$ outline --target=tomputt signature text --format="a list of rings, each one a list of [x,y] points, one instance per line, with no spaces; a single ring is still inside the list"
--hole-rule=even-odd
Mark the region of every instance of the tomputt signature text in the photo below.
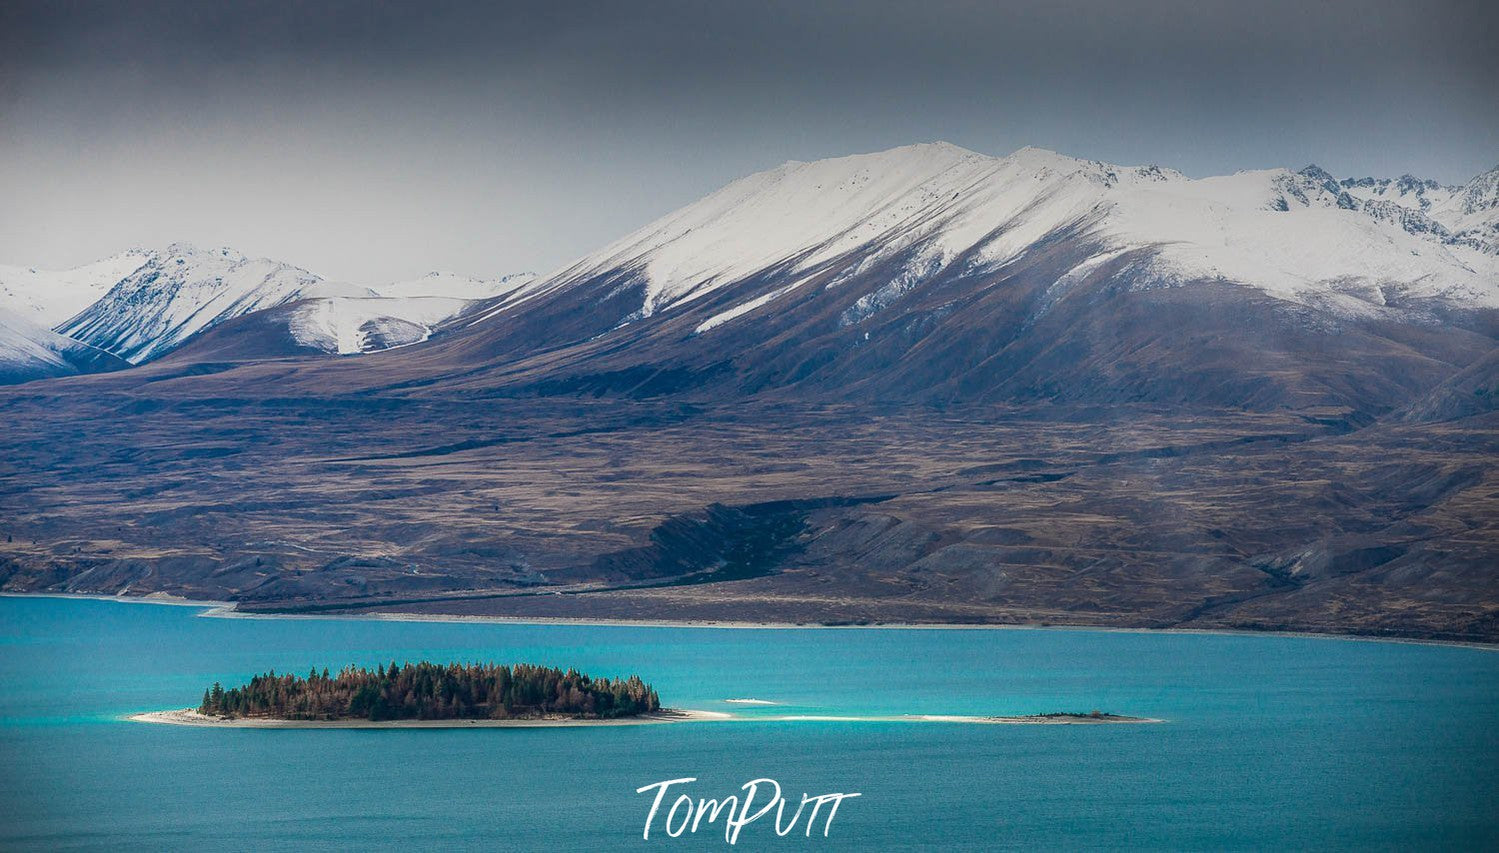
[[[661,781],[638,788],[635,793],[655,792],[644,826],[643,838],[649,841],[653,826],[659,826],[670,838],[696,832],[705,825],[711,825],[723,817],[721,826],[727,843],[734,846],[745,826],[765,818],[774,810],[773,826],[777,836],[786,836],[796,829],[806,809],[811,807],[804,824],[804,834],[810,838],[821,813],[823,817],[822,836],[827,837],[842,800],[862,796],[858,793],[804,794],[787,822],[785,817],[788,800],[783,797],[780,784],[775,779],[757,778],[742,785],[743,797],[732,795],[720,799],[696,798],[677,789],[678,796],[665,812],[661,824],[655,824],[670,789],[696,782],[696,776]]]

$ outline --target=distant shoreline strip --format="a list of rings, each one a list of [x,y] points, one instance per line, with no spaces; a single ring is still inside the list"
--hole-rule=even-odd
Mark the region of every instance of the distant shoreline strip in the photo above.
[[[208,618],[420,622],[527,625],[772,630],[913,630],[971,631],[1062,631],[1155,635],[1184,635],[1293,638],[1335,641],[1435,646],[1499,652],[1499,642],[1310,631],[1233,629],[1229,628],[1128,627],[1086,624],[873,622],[864,624],[835,624],[717,620],[660,620],[596,617],[559,617],[415,613],[397,612],[327,613],[257,612],[238,610],[235,601],[195,600],[163,594],[142,596],[43,592],[6,592],[0,592],[0,598],[44,598],[110,601],[119,603],[198,607],[205,611],[197,615]]]

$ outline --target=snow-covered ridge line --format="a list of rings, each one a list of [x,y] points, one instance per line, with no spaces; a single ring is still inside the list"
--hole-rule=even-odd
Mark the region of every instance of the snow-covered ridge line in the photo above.
[[[369,295],[368,289],[327,284],[318,276],[300,268],[267,259],[251,259],[228,248],[201,249],[187,244],[174,244],[148,258],[145,264],[115,285],[93,305],[56,328],[58,332],[110,352],[137,364],[172,350],[200,331],[239,316],[306,297],[331,295]]]
[[[1225,281],[1259,289],[1276,298],[1307,304],[1354,291],[1382,305],[1389,293],[1408,299],[1438,299],[1476,307],[1499,307],[1499,241],[1495,239],[1499,170],[1479,177],[1461,189],[1415,178],[1340,180],[1319,168],[1255,170],[1197,180],[1158,166],[1118,166],[1029,147],[997,158],[940,142],[805,163],[795,161],[740,179],[523,288],[473,321],[520,309],[532,299],[599,280],[612,283],[590,298],[600,301],[627,287],[639,287],[640,303],[620,321],[631,322],[691,304],[734,284],[763,279],[767,288],[715,313],[695,330],[700,334],[773,304],[787,283],[850,257],[856,265],[831,277],[834,284],[900,256],[907,265],[891,273],[889,293],[869,295],[867,308],[876,311],[960,257],[975,267],[999,268],[1063,227],[1084,230],[1100,239],[1100,253],[1142,249],[1151,253],[1150,278],[1158,282]]]
[[[295,312],[294,340],[315,349],[346,354],[425,340],[438,324],[468,309],[474,302],[507,294],[525,286],[535,277],[528,273],[485,279],[437,271],[411,280],[372,285],[328,281],[306,270],[269,259],[251,259],[230,248],[206,248],[178,242],[160,251],[133,249],[107,259],[70,270],[48,271],[19,267],[0,267],[0,307],[82,343],[138,364],[164,354],[209,329],[243,315],[304,300],[325,300],[314,310]]]

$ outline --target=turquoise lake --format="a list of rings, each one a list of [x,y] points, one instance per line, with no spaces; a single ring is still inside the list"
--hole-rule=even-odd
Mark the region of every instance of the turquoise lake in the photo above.
[[[657,822],[648,841],[641,838],[650,798],[635,789],[664,779],[699,777],[686,793],[721,798],[756,776],[775,778],[794,801],[803,793],[860,792],[841,806],[829,834],[775,836],[768,818],[744,828],[737,849],[1499,849],[1499,654],[1482,649],[1292,637],[1031,630],[736,629],[199,617],[200,607],[15,597],[0,602],[0,849],[178,850],[451,848],[497,850],[726,849],[721,829],[667,838]],[[670,706],[758,714],[1019,714],[1097,709],[1169,720],[1163,725],[1019,726],[892,722],[742,722],[557,729],[405,730],[281,730],[203,729],[127,722],[127,713],[195,705],[209,682],[237,683],[255,672],[421,659],[520,661],[575,667],[595,675],[641,674]],[[778,702],[774,708],[725,704],[737,696]]]

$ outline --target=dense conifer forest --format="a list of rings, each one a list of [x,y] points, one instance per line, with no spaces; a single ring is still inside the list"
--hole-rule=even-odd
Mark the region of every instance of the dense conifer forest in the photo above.
[[[334,675],[314,669],[305,676],[271,673],[255,676],[244,686],[225,689],[217,682],[205,692],[199,713],[227,717],[261,717],[298,720],[329,720],[359,718],[372,720],[521,719],[559,716],[594,719],[634,716],[659,710],[659,699],[655,690],[635,676],[623,679],[594,678],[576,671],[529,665],[407,663],[398,667],[393,661],[388,667],[369,669],[349,665]]]

